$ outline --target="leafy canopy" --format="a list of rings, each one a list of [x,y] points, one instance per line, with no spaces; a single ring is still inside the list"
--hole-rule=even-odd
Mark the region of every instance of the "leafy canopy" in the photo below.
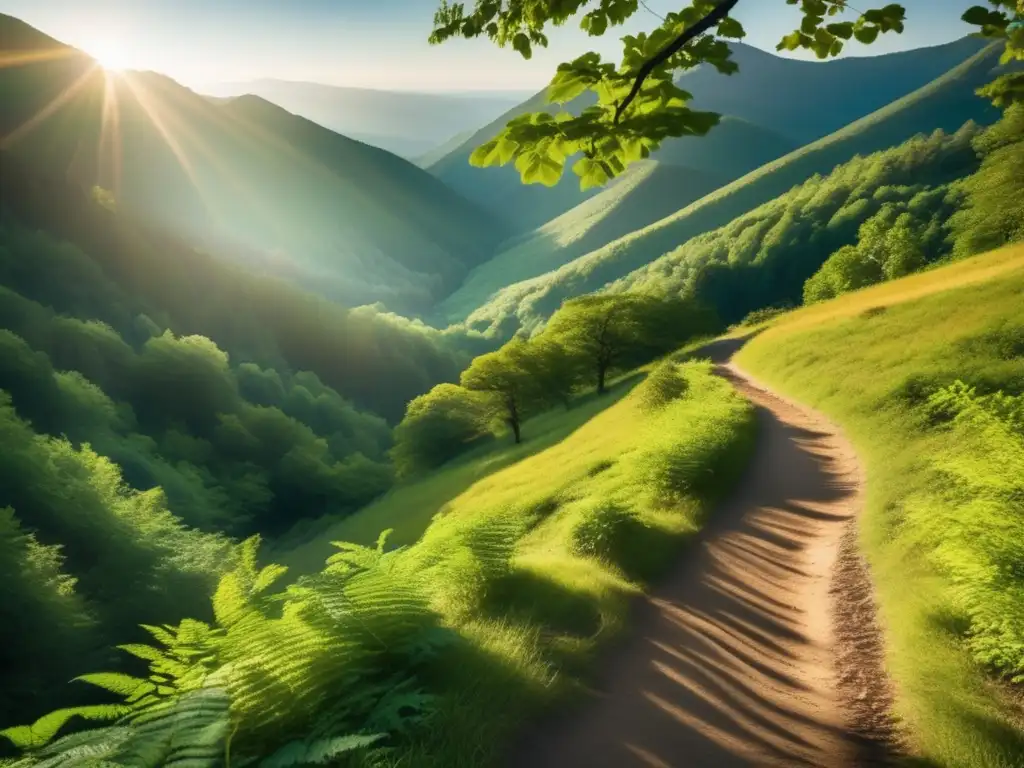
[[[731,15],[741,0],[694,0],[687,6],[666,15],[652,32],[622,36],[623,52],[619,65],[592,51],[559,65],[546,93],[551,104],[564,105],[590,92],[592,103],[577,114],[564,110],[534,112],[515,117],[500,134],[476,149],[469,160],[478,167],[514,163],[524,183],[558,184],[569,159],[583,189],[603,185],[658,149],[667,138],[704,135],[718,123],[720,115],[689,108],[690,94],[676,85],[676,74],[707,64],[728,75],[738,71],[726,41],[745,38],[743,26]],[[441,0],[429,42],[438,44],[455,37],[487,37],[500,47],[510,46],[527,60],[536,46],[547,47],[546,29],[579,17],[579,26],[592,37],[600,37],[638,12],[640,0],[475,0],[473,7]],[[898,3],[864,11],[855,10],[846,0],[785,0],[785,4],[799,6],[801,26],[780,40],[777,50],[811,50],[820,60],[839,55],[850,39],[869,45],[884,33],[902,33],[907,11]],[[1024,58],[1024,0],[988,0],[991,7],[973,6],[962,15],[966,22],[978,27],[981,36],[1005,41],[1004,63]],[[1005,73],[979,92],[1000,107],[1024,98],[1024,73]]]

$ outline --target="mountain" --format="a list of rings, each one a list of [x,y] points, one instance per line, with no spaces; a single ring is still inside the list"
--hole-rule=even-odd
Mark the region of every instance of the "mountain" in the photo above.
[[[785,137],[793,148],[825,136],[928,83],[977,52],[983,43],[972,38],[965,38],[948,44],[871,57],[852,57],[824,62],[810,62],[780,57],[740,43],[733,44],[733,59],[741,66],[738,75],[724,76],[708,66],[681,75],[677,83],[693,95],[693,107],[736,117]],[[500,132],[508,121],[519,114],[550,108],[542,91],[481,129],[455,150],[430,165],[428,169],[458,191],[512,220],[521,231],[528,231],[565,212],[593,194],[579,191],[578,180],[570,173],[552,190],[536,184],[523,188],[513,167],[479,169],[467,164],[471,151]],[[735,145],[723,156],[704,151],[704,161],[715,164],[732,162]],[[594,100],[590,93],[566,106],[576,113]],[[670,153],[677,140],[668,142],[652,159],[661,160],[661,154]],[[741,172],[753,171],[758,165],[748,165]]]
[[[410,159],[415,158],[439,146],[453,136],[487,123],[522,100],[517,91],[504,94],[497,92],[450,94],[421,93],[334,86],[318,83],[262,79],[255,81],[214,85],[205,90],[210,96],[225,97],[256,95],[332,130]]]
[[[596,291],[636,270],[640,270],[702,233],[709,233],[820,174],[827,174],[838,165],[859,156],[892,147],[918,134],[942,130],[952,133],[969,121],[991,125],[1001,113],[976,95],[976,89],[991,80],[1000,63],[998,46],[989,45],[932,82],[868,116],[732,182],[671,215],[610,242],[554,270],[508,286],[495,293],[483,305],[470,312],[465,322],[470,329],[500,337],[508,336],[520,328],[534,328],[558,308],[564,299]],[[828,253],[817,255],[822,262]]]
[[[457,285],[468,269],[490,256],[496,243],[508,236],[505,225],[409,161],[331,131],[255,96],[211,101],[155,73],[107,74],[85,55],[46,37],[14,18],[0,17],[4,55],[17,63],[19,50],[33,50],[19,65],[0,69],[0,91],[4,104],[0,124],[3,148],[41,170],[67,176],[84,190],[98,186],[110,191],[117,207],[219,252],[234,252],[249,268],[282,276],[347,304],[382,302],[406,313],[424,309]]]
[[[440,323],[459,322],[503,287],[556,269],[576,258],[673,213],[723,186],[746,172],[792,151],[796,146],[780,135],[736,118],[726,117],[714,131],[705,137],[688,137],[672,142],[653,159],[637,164],[605,189],[549,222],[500,246],[498,254],[474,269],[457,290],[440,304],[437,315]]]

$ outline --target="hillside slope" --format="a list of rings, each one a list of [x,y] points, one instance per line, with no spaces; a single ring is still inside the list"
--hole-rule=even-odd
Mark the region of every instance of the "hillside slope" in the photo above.
[[[701,138],[689,137],[672,142],[652,160],[639,163],[599,193],[545,224],[500,246],[498,254],[472,271],[461,286],[441,303],[438,313],[440,322],[458,322],[505,286],[554,270],[576,258],[673,213],[730,182],[748,170],[788,153],[796,147],[779,135],[735,118],[726,117],[711,135]]]
[[[495,93],[437,94],[336,86],[319,83],[264,79],[249,82],[227,83],[211,86],[203,91],[217,97],[258,96],[332,130],[410,159],[429,151],[456,135],[489,122],[521,101],[521,97],[514,93],[506,95]]]
[[[785,137],[793,148],[829,134],[934,80],[978,51],[982,43],[969,37],[949,44],[871,57],[853,57],[825,62],[808,62],[780,57],[740,43],[733,44],[733,58],[740,66],[739,74],[727,77],[708,67],[682,75],[678,84],[694,95],[693,106],[736,117]],[[449,154],[428,168],[453,188],[512,219],[521,230],[529,230],[557,216],[594,194],[580,192],[577,179],[571,174],[552,190],[535,184],[523,189],[513,167],[479,169],[469,166],[468,159],[473,149],[496,135],[513,116],[550,107],[543,91],[479,130]],[[739,159],[734,146],[729,151],[711,151],[708,144],[698,144],[701,158],[715,167],[728,167]],[[661,154],[674,154],[674,146],[685,146],[694,140],[681,139],[667,143],[653,159],[664,161]],[[593,97],[589,93],[566,106],[575,113],[591,103]],[[769,158],[759,155],[755,164],[733,167],[737,175],[751,171]],[[704,171],[708,168],[685,160],[684,164]]]
[[[685,249],[669,254],[695,236],[708,233],[789,191],[794,187],[858,156],[892,147],[921,132],[956,131],[968,120],[987,125],[998,119],[1000,112],[974,94],[977,88],[991,79],[1000,54],[994,46],[983,50],[923,88],[825,138],[766,165],[656,223],[629,234],[544,275],[504,288],[466,319],[469,327],[503,337],[522,327],[533,328],[558,308],[565,298],[595,291],[622,277],[625,283],[641,282],[645,273],[677,271],[679,259],[686,259]],[[822,261],[829,253],[814,256]]]
[[[410,162],[339,135],[253,96],[216,103],[153,73],[106,74],[84,55],[46,38],[30,44],[50,58],[0,70],[0,88],[5,106],[0,122],[3,147],[43,170],[68,176],[85,190],[97,185],[112,191],[118,206],[201,243],[247,251],[246,264],[293,280],[324,294],[353,304],[385,300],[390,307],[408,310],[425,307],[456,284],[468,268],[488,257],[504,231],[501,223]],[[39,34],[15,19],[0,16],[3,45],[12,47]]]

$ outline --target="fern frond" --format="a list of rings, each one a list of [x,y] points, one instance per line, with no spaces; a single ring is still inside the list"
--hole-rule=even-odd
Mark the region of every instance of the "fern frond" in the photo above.
[[[54,737],[63,726],[75,717],[96,721],[105,721],[116,720],[130,712],[130,708],[122,705],[93,705],[56,710],[41,717],[31,725],[11,727],[0,732],[0,737],[4,737],[16,747],[22,749],[36,749],[45,745]]]
[[[90,673],[73,678],[73,681],[83,682],[101,688],[130,700],[139,698],[147,693],[156,690],[157,686],[152,682],[120,673],[106,672],[108,673]]]
[[[312,742],[298,741],[291,742],[260,763],[260,768],[289,768],[296,766],[315,764],[323,764],[335,759],[343,754],[369,747],[385,738],[385,734],[375,734],[373,735],[350,735],[317,740]]]

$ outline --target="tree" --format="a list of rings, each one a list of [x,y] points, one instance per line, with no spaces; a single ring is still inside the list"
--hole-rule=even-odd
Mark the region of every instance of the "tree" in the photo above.
[[[608,373],[622,365],[628,352],[641,342],[642,326],[638,310],[647,298],[635,295],[590,295],[568,301],[551,318],[546,333],[579,359],[593,374],[598,394],[605,392]]]
[[[529,343],[516,338],[497,351],[478,356],[461,376],[461,385],[468,390],[489,394],[493,415],[502,421],[511,429],[516,443],[521,443],[521,426],[523,421],[543,406],[545,400],[543,391],[535,373],[536,369]]]
[[[557,184],[569,159],[578,157],[572,167],[584,189],[605,184],[635,162],[650,156],[666,138],[705,134],[719,122],[719,114],[689,109],[690,95],[674,82],[676,74],[706,64],[730,75],[738,70],[726,41],[745,38],[744,27],[732,16],[741,0],[692,0],[689,5],[666,15],[652,32],[622,36],[623,53],[620,65],[605,61],[593,51],[559,65],[546,93],[550,102],[564,106],[590,90],[597,102],[575,115],[567,111],[526,113],[511,120],[501,134],[476,149],[470,161],[479,166],[514,164],[524,183]],[[528,60],[535,46],[547,46],[546,29],[579,17],[580,28],[596,38],[635,15],[642,4],[636,0],[477,0],[469,11],[464,4],[441,0],[429,40],[436,45],[455,37],[473,38],[485,36],[500,47],[510,46]],[[780,40],[778,50],[809,49],[822,59],[839,55],[849,39],[870,45],[882,34],[903,31],[907,12],[898,4],[858,12],[845,0],[785,0],[787,5],[798,5],[802,16],[800,27]],[[1024,59],[1024,26],[1019,21],[1024,12],[1019,0],[989,0],[992,9],[974,5],[963,14],[964,21],[978,27],[982,36],[1005,41],[1004,62]],[[1024,72],[1005,73],[978,93],[1002,107],[1024,98]]]
[[[886,235],[886,257],[882,269],[885,279],[889,280],[899,278],[910,274],[922,268],[926,261],[924,252],[921,246],[921,239],[913,216],[908,213],[903,213],[896,220],[893,226]]]
[[[409,404],[404,418],[394,431],[395,444],[390,453],[398,475],[404,478],[424,470],[433,468],[455,458],[489,434],[487,427],[487,408],[480,395],[455,384],[444,383],[436,386],[427,393],[412,400]]]
[[[569,409],[572,403],[571,398],[574,391],[587,374],[580,364],[580,359],[572,354],[560,343],[545,333],[529,341],[529,354],[523,361],[529,372],[536,382],[540,395],[549,405],[560,404]]]

